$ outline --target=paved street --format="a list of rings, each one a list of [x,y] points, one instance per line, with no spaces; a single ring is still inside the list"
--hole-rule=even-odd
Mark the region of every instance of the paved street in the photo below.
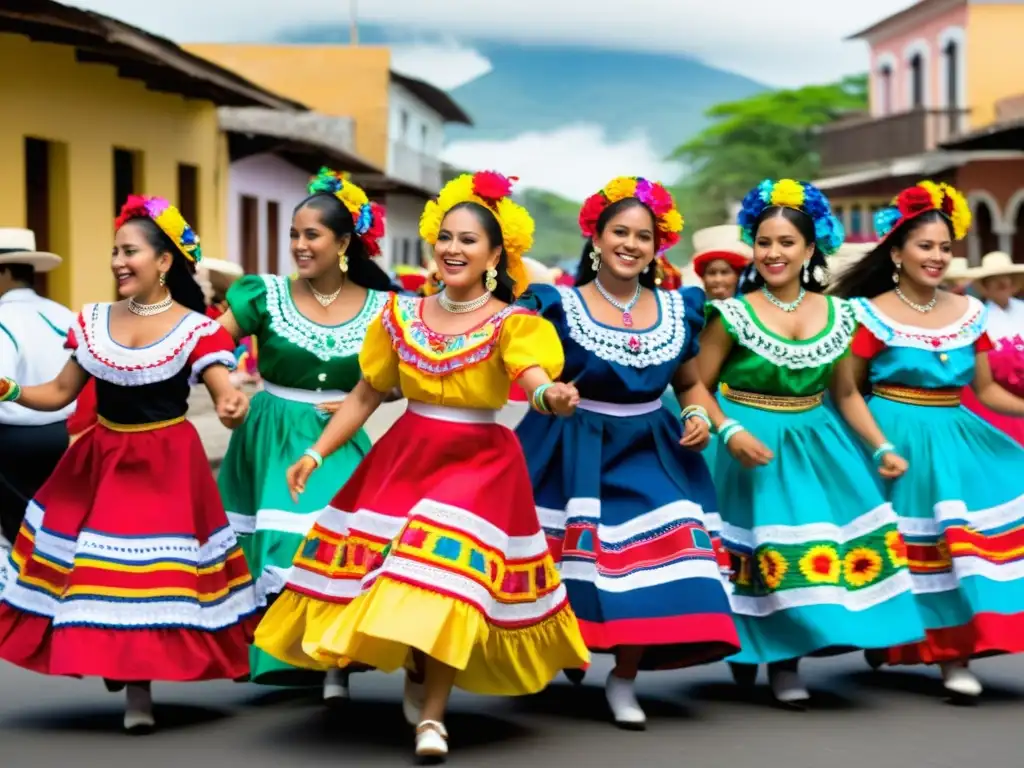
[[[577,690],[561,680],[538,697],[504,700],[456,695],[448,722],[452,735],[452,766],[586,765],[592,768],[678,768],[684,766],[771,768],[964,768],[1020,768],[1020,725],[1024,711],[1024,660],[988,660],[977,665],[988,691],[979,707],[953,707],[943,701],[936,677],[926,672],[868,672],[858,656],[808,662],[809,682],[819,701],[806,713],[774,709],[763,686],[746,697],[730,684],[725,666],[642,676],[640,690],[652,723],[646,733],[619,732],[607,723],[600,683],[608,667],[600,661],[591,672],[589,685]],[[0,766],[18,768],[80,764],[110,768],[205,768],[218,765],[252,768],[367,766],[397,766],[411,764],[411,734],[400,715],[400,677],[368,673],[353,679],[354,702],[339,711],[325,711],[313,693],[294,693],[235,684],[156,685],[160,731],[148,737],[127,737],[120,732],[121,696],[106,693],[100,680],[56,680],[32,675],[5,665],[0,670]]]

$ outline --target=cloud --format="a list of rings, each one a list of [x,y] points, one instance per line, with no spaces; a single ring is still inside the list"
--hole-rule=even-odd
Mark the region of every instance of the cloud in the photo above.
[[[841,42],[846,36],[912,4],[915,0],[859,0],[847,3],[795,0],[777,3],[744,0],[632,0],[628,3],[591,3],[583,6],[576,0],[518,0],[512,4],[464,0],[362,0],[355,6],[361,22],[393,25],[413,33],[534,43],[572,44],[689,55],[771,85],[788,86],[827,81],[868,68],[867,45]],[[74,0],[77,5],[113,15],[180,42],[266,41],[287,28],[306,25],[349,24],[352,0],[177,0],[173,3],[140,3],[135,0]]]
[[[428,82],[440,88],[448,90],[454,89],[490,72],[492,68],[491,62],[474,49],[453,43],[448,45],[413,44],[392,46],[392,68],[399,72]]]
[[[680,166],[663,160],[642,132],[619,142],[609,142],[601,127],[592,125],[573,125],[549,132],[528,132],[508,141],[470,140],[454,142],[446,148],[444,160],[455,167],[475,170],[491,168],[520,178],[519,187],[545,189],[580,202],[617,175],[639,175],[671,183],[675,181],[681,170]]]

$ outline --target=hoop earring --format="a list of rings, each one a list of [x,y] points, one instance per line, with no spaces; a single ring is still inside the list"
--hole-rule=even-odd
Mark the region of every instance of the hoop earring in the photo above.
[[[895,269],[892,275],[892,279],[893,283],[898,285],[900,280],[900,271],[902,267],[902,263],[895,263]]]
[[[341,270],[343,274],[348,272],[349,264],[347,255],[345,251],[339,251],[339,265]]]
[[[592,268],[595,273],[599,271],[601,266],[601,254],[600,250],[596,247],[594,247],[590,254]]]
[[[485,282],[485,288],[489,293],[493,293],[496,289],[498,285],[497,280],[497,269],[492,267],[486,271]]]

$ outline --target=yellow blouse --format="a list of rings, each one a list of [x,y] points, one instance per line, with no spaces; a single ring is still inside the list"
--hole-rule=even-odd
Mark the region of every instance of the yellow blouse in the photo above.
[[[529,368],[540,366],[553,381],[560,375],[564,364],[564,353],[555,328],[550,322],[528,309],[515,306],[506,307],[473,330],[457,336],[442,335],[429,329],[422,320],[422,297],[394,295],[389,299],[382,312],[368,327],[359,357],[363,377],[378,391],[386,392],[398,387],[407,399],[430,404],[479,409],[500,409],[508,400],[511,383]]]

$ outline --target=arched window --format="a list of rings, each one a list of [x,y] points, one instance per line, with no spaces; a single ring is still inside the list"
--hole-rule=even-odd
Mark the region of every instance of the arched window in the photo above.
[[[911,107],[915,109],[924,107],[924,63],[921,54],[914,54],[909,61],[911,84]]]

